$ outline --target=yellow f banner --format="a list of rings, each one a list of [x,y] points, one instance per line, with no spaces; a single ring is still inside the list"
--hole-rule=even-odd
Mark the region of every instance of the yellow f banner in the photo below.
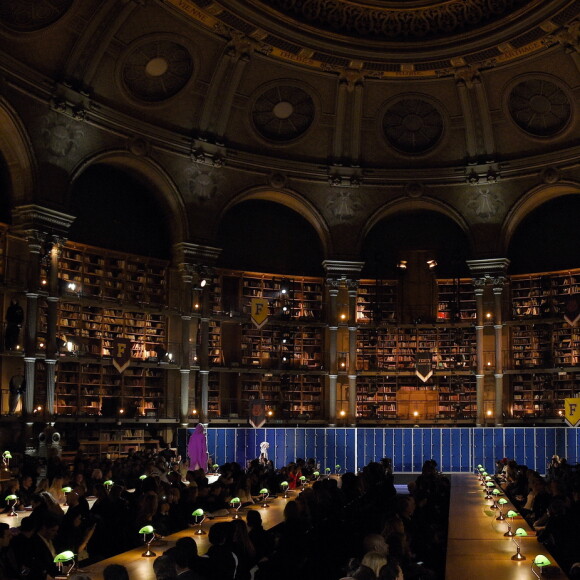
[[[580,426],[580,398],[566,398],[564,401],[564,413],[565,419],[569,426],[574,427]]]
[[[259,329],[267,322],[268,318],[268,309],[269,303],[267,299],[263,298],[252,298],[251,303],[251,319],[255,326]]]
[[[128,339],[122,338],[117,338],[113,340],[112,349],[112,360],[113,366],[117,369],[119,373],[123,373],[124,371],[130,364],[132,346],[132,342]]]

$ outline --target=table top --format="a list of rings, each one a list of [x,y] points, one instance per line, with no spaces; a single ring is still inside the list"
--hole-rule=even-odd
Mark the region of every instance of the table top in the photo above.
[[[490,508],[492,500],[484,500],[485,493],[476,476],[471,474],[453,474],[451,481],[451,493],[446,570],[446,580],[455,580],[465,578],[472,580],[488,580],[492,578],[499,580],[530,580],[536,578],[531,569],[534,558],[539,554],[545,555],[556,566],[554,558],[544,546],[537,541],[536,534],[521,516],[513,519],[512,530],[523,528],[530,535],[516,539],[526,560],[520,562],[511,560],[517,549],[516,545],[512,539],[503,535],[508,529],[507,520],[497,521],[498,511]],[[510,509],[517,510],[509,503],[503,506],[504,515]],[[563,579],[567,576],[561,572],[557,578]]]
[[[140,547],[99,562],[82,569],[94,580],[102,580],[104,568],[110,564],[120,564],[126,567],[131,579],[148,580],[155,580],[152,564],[155,558],[142,556],[145,550],[145,546]],[[232,520],[232,515],[217,517],[211,520],[205,519],[200,528],[206,533],[202,535],[196,534],[197,527],[188,528],[171,535],[163,539],[163,545],[158,545],[154,542],[151,546],[151,550],[158,556],[176,544],[177,540],[183,537],[193,537],[197,544],[198,554],[202,555],[206,553],[209,547],[207,532],[213,523]],[[281,496],[268,500],[269,507],[265,508],[260,504],[255,504],[241,511],[242,518],[248,509],[260,510],[264,529],[268,529],[283,521],[283,514],[286,503],[295,499],[297,494],[293,493],[286,499]]]

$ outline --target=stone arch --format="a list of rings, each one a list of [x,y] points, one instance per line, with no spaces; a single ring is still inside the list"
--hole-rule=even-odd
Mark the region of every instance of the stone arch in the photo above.
[[[34,197],[36,170],[36,163],[31,143],[25,128],[18,115],[9,103],[0,96],[0,152],[6,163],[8,170],[12,192],[11,207],[32,202]]]
[[[84,160],[72,171],[70,180],[71,188],[79,176],[90,167],[97,164],[109,165],[118,169],[124,170],[141,179],[151,186],[153,193],[164,207],[168,208],[168,216],[170,220],[169,230],[171,234],[173,244],[189,240],[189,231],[186,208],[182,197],[176,185],[164,168],[150,158],[137,157],[125,151],[118,150],[104,152]],[[68,198],[67,205],[71,204]]]
[[[330,232],[325,220],[317,209],[311,203],[298,193],[288,189],[280,190],[273,189],[269,187],[255,188],[241,193],[236,196],[222,209],[214,226],[214,240],[217,233],[217,229],[225,213],[234,206],[246,201],[253,200],[257,200],[268,201],[280,204],[296,212],[307,220],[310,225],[314,228],[321,242],[324,256],[330,257],[332,254],[332,242]]]
[[[378,210],[373,213],[361,229],[357,243],[357,250],[360,254],[365,239],[374,226],[384,219],[403,212],[420,211],[432,211],[443,215],[449,218],[459,226],[469,240],[470,250],[473,250],[473,240],[469,226],[461,214],[453,208],[437,199],[429,198],[399,198],[381,206]]]
[[[580,184],[572,182],[561,182],[556,184],[543,184],[533,188],[519,198],[509,211],[504,221],[502,228],[502,247],[504,254],[507,254],[511,240],[517,228],[524,218],[544,203],[558,197],[575,194],[580,194]]]

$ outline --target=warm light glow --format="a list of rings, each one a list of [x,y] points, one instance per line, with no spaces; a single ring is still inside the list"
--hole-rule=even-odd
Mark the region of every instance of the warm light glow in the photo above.
[[[340,416],[343,417],[346,415],[346,412],[343,410],[340,411]]]
[[[44,278],[41,282],[42,285],[46,285],[47,284],[47,280],[45,279]]]
[[[267,414],[269,415],[267,416],[271,416],[273,415],[273,411],[271,410],[269,410]]]
[[[488,410],[487,413],[488,416],[491,416],[492,415],[492,411],[490,410]]]
[[[427,263],[428,267],[431,269],[435,268],[437,265],[437,261],[433,259],[432,260],[428,260]]]
[[[341,367],[344,368],[346,367],[346,363],[344,362],[345,361],[341,362]]]
[[[124,409],[121,408],[119,411],[120,414],[123,414],[124,413]]]
[[[41,347],[39,348],[44,348],[45,344],[44,346],[44,343],[41,342],[39,346]]]
[[[281,290],[282,295],[283,294],[286,294],[287,292],[287,291],[285,288]]]
[[[345,320],[346,318],[346,314],[342,313],[340,317],[342,319],[340,320]]]
[[[559,410],[558,413],[561,417],[563,413],[562,410]]]
[[[206,279],[202,279],[200,283],[200,285],[202,288],[206,286],[207,282],[207,280]]]
[[[197,414],[197,410],[196,409],[192,409],[192,414],[195,415]]]
[[[199,308],[199,304],[197,303],[195,303],[194,306],[195,309],[198,309]]]
[[[74,346],[72,342],[71,341],[67,341],[66,346],[68,351],[71,352],[72,352]]]
[[[407,261],[405,260],[401,260],[397,265],[398,268],[402,269],[406,269],[407,267]]]
[[[287,312],[288,310],[287,306],[283,306],[282,310],[283,312]]]
[[[487,366],[491,366],[492,363],[491,362],[487,362]]]
[[[493,316],[492,315],[489,311],[487,314],[486,312],[486,318],[489,319]]]
[[[419,415],[418,411],[414,411],[413,415],[416,417]]]

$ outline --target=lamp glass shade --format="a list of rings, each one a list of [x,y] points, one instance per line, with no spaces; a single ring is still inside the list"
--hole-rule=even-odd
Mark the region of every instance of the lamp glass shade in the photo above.
[[[490,487],[494,487],[495,484],[493,482],[489,481],[486,484],[486,486],[492,488]]]
[[[483,470],[483,467],[480,463],[479,465],[478,463],[477,468],[481,470],[482,468]]]
[[[11,494],[5,497],[5,501],[10,501],[18,499],[17,495],[13,494]]]
[[[65,493],[70,493],[72,491],[72,487],[68,486],[66,486],[62,488],[61,491]]]
[[[103,485],[110,486],[114,485],[112,480],[105,480],[107,481],[103,482]]]
[[[287,485],[289,485],[287,481],[284,481],[280,483],[280,486],[284,488],[289,486]]]
[[[491,481],[492,479],[492,477],[488,475],[486,475],[485,478],[486,481]]]
[[[307,478],[303,475],[299,477],[300,481],[305,481],[306,479]]]
[[[497,488],[492,491],[492,494],[497,495],[501,494],[501,491]]]
[[[524,537],[528,536],[528,534],[525,529],[521,528],[517,528],[515,532],[515,535],[519,537]]]
[[[140,478],[138,479],[142,480],[146,479],[148,476],[145,474],[142,475],[138,477]]]
[[[534,560],[534,564],[539,567],[542,567],[551,565],[551,564],[550,560],[544,555],[540,554],[536,556]]]
[[[234,504],[241,503],[241,501],[239,497],[235,497],[230,500],[230,504]]]
[[[498,502],[500,505],[504,505],[508,503],[508,501],[504,498],[500,498],[498,501]]]
[[[340,469],[341,467],[342,466],[338,464],[336,465],[335,466],[336,469]]]
[[[212,468],[215,469],[219,468],[219,465],[218,464],[214,464],[213,463]]]
[[[262,494],[268,494],[269,492],[267,488],[262,488],[259,493]]]
[[[73,560],[75,556],[73,552],[69,550],[66,550],[56,555],[53,561],[53,562],[58,564],[60,563],[64,563]]]
[[[318,477],[320,475],[319,471],[315,471],[314,473],[313,471],[313,476]]]
[[[326,467],[325,470],[325,472],[329,472],[332,470],[328,467]]]
[[[518,516],[518,513],[510,509],[506,515],[506,516],[510,518],[513,518]]]
[[[6,459],[12,459],[12,456],[10,451],[7,450],[3,452],[2,456]]]
[[[199,517],[203,516],[204,514],[203,509],[199,508],[192,513],[192,516]]]
[[[145,525],[147,526],[143,526],[139,531],[140,534],[150,534],[154,532],[154,529],[152,525]]]

